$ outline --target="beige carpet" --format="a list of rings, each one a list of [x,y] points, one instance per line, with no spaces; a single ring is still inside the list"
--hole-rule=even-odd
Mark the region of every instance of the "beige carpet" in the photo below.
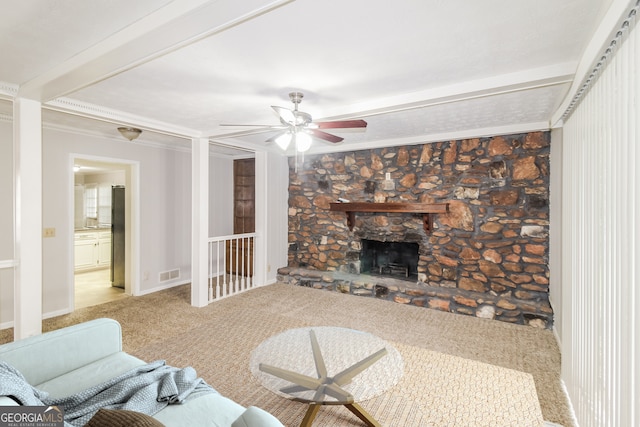
[[[569,427],[572,423],[566,400],[559,381],[560,355],[551,331],[456,315],[371,299],[280,284],[276,284],[220,301],[199,310],[188,304],[189,286],[184,286],[141,297],[130,298],[76,311],[72,314],[44,321],[44,330],[50,330],[98,317],[110,317],[122,322],[124,349],[146,360],[163,359],[176,366],[192,365],[203,378],[224,394],[244,405],[259,405],[280,418],[288,426],[298,425],[304,414],[305,405],[285,399],[261,387],[251,374],[248,367],[251,351],[268,337],[291,328],[306,326],[332,325],[364,330],[391,342],[405,359],[405,373],[400,382],[385,394],[361,404],[386,426],[483,426],[540,425],[542,418]],[[362,424],[343,407],[322,408],[315,426],[357,426]],[[0,340],[10,340],[11,331],[0,331]]]

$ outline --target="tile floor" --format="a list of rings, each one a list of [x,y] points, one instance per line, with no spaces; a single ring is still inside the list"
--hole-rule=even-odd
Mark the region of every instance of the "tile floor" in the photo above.
[[[84,272],[75,274],[75,309],[96,305],[122,298],[129,297],[125,294],[123,289],[111,286],[110,275],[110,268],[103,269]]]

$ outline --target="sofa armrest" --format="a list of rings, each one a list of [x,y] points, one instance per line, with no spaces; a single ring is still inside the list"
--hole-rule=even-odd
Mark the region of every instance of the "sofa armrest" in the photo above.
[[[117,321],[110,319],[97,319],[9,343],[0,346],[0,360],[5,361],[19,370],[31,385],[43,383],[54,378],[122,350],[122,338],[120,325]]]
[[[269,413],[257,407],[250,406],[242,413],[238,419],[233,422],[231,427],[284,427],[283,425],[279,420]]]

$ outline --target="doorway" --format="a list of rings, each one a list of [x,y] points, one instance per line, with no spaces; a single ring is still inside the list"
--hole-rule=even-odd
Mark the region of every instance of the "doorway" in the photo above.
[[[234,224],[234,234],[250,233],[255,232],[255,158],[249,158],[247,159],[238,159],[234,160],[233,168],[234,196],[233,212]]]
[[[234,160],[233,167],[234,200],[233,205],[233,231],[235,235],[255,232],[255,158]],[[231,255],[226,258],[226,273],[245,275],[252,278],[254,274],[254,240],[250,237],[226,241],[226,253]]]
[[[130,165],[89,159],[75,158],[73,162],[74,171],[73,188],[74,221],[73,236],[73,251],[74,255],[73,272],[74,281],[73,294],[73,308],[77,309],[104,303],[127,297],[124,277],[126,253],[123,243],[125,229],[114,237],[113,224],[126,224],[124,218],[128,216],[126,203],[122,203],[122,195],[115,190],[125,190],[130,177]],[[119,203],[125,206],[122,211],[113,211]]]

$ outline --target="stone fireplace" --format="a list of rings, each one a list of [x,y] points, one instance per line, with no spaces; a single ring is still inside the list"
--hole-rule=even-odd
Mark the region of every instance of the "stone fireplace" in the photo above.
[[[552,327],[552,312],[549,302],[548,232],[549,218],[549,132],[533,132],[522,134],[306,156],[296,170],[291,158],[289,194],[289,258],[287,267],[279,270],[278,279],[290,283],[379,298],[456,313],[546,328]],[[421,214],[401,212],[363,212],[351,217],[329,209],[339,199],[354,202],[448,204],[448,211],[431,215],[429,227]],[[417,251],[405,270],[395,255],[390,255],[387,248],[401,242],[411,244]],[[383,242],[387,247],[372,244],[368,241]]]

